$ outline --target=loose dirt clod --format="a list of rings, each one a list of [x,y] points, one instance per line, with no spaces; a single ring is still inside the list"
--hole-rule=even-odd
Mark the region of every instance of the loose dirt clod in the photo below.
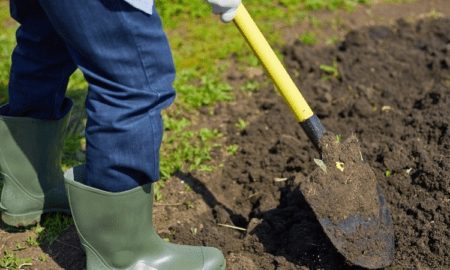
[[[376,189],[376,178],[370,166],[362,161],[360,155],[360,148],[358,140],[354,134],[344,142],[337,142],[335,133],[327,132],[320,142],[320,147],[322,150],[322,159],[327,168],[327,173],[318,168],[305,180],[301,181],[300,188],[307,201],[311,204],[313,209],[320,220],[324,218],[328,218],[335,224],[352,216],[358,215],[365,219],[378,217],[380,206]],[[338,167],[342,166],[342,172]]]
[[[325,232],[338,250],[348,259],[349,263],[374,268],[389,265],[393,258],[393,232],[391,226],[391,218],[384,202],[384,196],[377,193],[381,191],[376,182],[376,177],[372,169],[362,157],[359,143],[357,137],[353,134],[344,142],[337,141],[335,133],[327,132],[319,143],[323,161],[328,168],[326,172],[319,168],[306,178],[302,175],[296,180],[303,195],[314,211]],[[383,200],[381,204],[379,196]]]

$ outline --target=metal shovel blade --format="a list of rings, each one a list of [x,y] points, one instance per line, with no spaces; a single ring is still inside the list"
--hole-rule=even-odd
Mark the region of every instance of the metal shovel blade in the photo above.
[[[376,183],[376,187],[380,205],[379,218],[370,218],[363,220],[360,215],[351,216],[344,220],[339,221],[337,225],[333,225],[332,221],[328,218],[324,218],[319,221],[328,237],[341,254],[352,264],[364,267],[370,269],[376,269],[388,266],[392,261],[394,257],[394,234],[391,222],[391,216],[385,198],[379,185]],[[365,237],[360,237],[362,231]]]

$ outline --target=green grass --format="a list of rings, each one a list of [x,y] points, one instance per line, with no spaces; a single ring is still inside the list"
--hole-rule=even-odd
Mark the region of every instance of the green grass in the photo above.
[[[174,87],[177,91],[178,97],[178,104],[185,109],[189,110],[201,108],[201,106],[210,105],[217,101],[230,101],[234,99],[232,92],[231,93],[232,88],[229,84],[221,82],[220,78],[212,75],[201,75],[197,72],[191,69],[186,69],[179,73],[177,79],[174,83]],[[201,78],[198,87],[190,82],[196,78]]]
[[[213,147],[221,147],[221,144],[216,141],[224,136],[216,130],[211,130],[207,128],[200,128],[200,130],[189,130],[191,123],[188,119],[181,117],[180,119],[172,118],[167,114],[163,114],[164,126],[165,132],[163,136],[163,141],[160,152],[160,170],[162,179],[166,179],[176,171],[182,171],[198,169],[205,171],[211,171],[213,167],[205,165],[204,163],[211,160],[210,151]]]
[[[67,230],[69,225],[74,225],[73,217],[58,213],[50,213],[46,214],[45,221],[41,221],[42,227],[39,223],[35,225],[31,225],[23,227],[18,228],[4,224],[2,229],[7,232],[23,232],[31,230],[36,234],[37,238],[32,234],[28,239],[24,240],[29,247],[35,246],[39,246],[43,244],[44,240],[46,240],[52,245],[56,240],[60,234]]]
[[[74,224],[73,218],[69,216],[58,213],[49,213],[47,217],[43,223],[44,230],[40,230],[39,237],[38,241],[42,241],[44,239],[48,240],[50,244],[53,244],[59,236],[59,235],[67,230],[69,226]]]
[[[211,130],[207,128],[201,128],[201,129],[199,132],[199,136],[202,142],[205,142],[210,140],[214,138],[222,138],[223,136],[223,134],[219,133],[216,129],[212,130]]]
[[[246,85],[241,86],[240,89],[241,90],[243,91],[256,92],[259,90],[261,86],[260,85],[257,81],[249,80],[244,84]]]
[[[383,0],[383,2],[388,3],[413,3],[417,1],[415,0]]]
[[[17,243],[16,247],[12,250],[14,251],[18,251],[26,249],[26,246],[19,242],[20,243]]]
[[[229,145],[227,149],[227,150],[230,155],[235,155],[237,152],[239,148],[239,146],[237,145]]]
[[[70,77],[67,89],[72,90],[77,90],[82,89],[86,90],[88,88],[88,84],[85,79],[80,69],[77,69]]]
[[[246,128],[247,126],[247,122],[240,118],[238,119],[238,123],[235,124],[236,127],[242,130]]]
[[[305,33],[300,36],[300,42],[304,44],[309,45],[316,44],[318,42],[317,38],[317,34],[313,32],[308,32],[310,33]]]
[[[191,121],[190,121],[184,117],[183,117],[179,120],[172,118],[170,118],[167,114],[163,114],[162,116],[163,118],[164,128],[167,130],[172,130],[176,132],[179,132],[184,128],[190,125],[191,123]]]
[[[27,244],[31,247],[36,246],[40,246],[41,244],[41,242],[36,239],[33,235],[30,235],[26,242],[27,242]]]
[[[327,81],[329,79],[333,77],[338,79],[341,77],[337,67],[337,60],[334,60],[332,66],[322,64],[321,66],[320,64],[320,69],[324,71],[327,75],[324,75],[322,78],[323,81]]]
[[[38,259],[42,262],[46,262],[46,257],[45,253],[41,253]]]
[[[4,252],[4,256],[0,259],[0,265],[3,269],[4,268],[9,270],[22,269],[20,268],[26,265],[31,265],[32,260],[31,256],[30,258],[21,258],[19,255],[12,253],[11,254],[7,248],[5,248],[3,254]]]
[[[164,134],[164,142],[161,147],[161,153],[160,170],[162,179],[166,179],[172,174],[177,171],[191,171],[195,169],[199,169],[206,171],[211,171],[212,167],[203,164],[211,160],[210,152],[213,147],[221,147],[220,144],[215,143],[215,140],[223,137],[223,135],[215,130],[210,130],[206,128],[203,128],[199,131],[193,131],[185,130],[172,132],[170,135]]]
[[[174,59],[177,70],[181,70],[195,66],[201,74],[212,72],[217,72],[216,60],[227,59],[233,54],[239,62],[252,54],[240,33],[232,23],[222,24],[217,16],[212,15],[209,5],[200,0],[187,3],[187,0],[183,0],[176,3],[161,1],[156,4],[157,9],[161,15],[164,26],[168,33],[169,40],[173,49]],[[356,3],[371,5],[371,0],[280,0],[278,4],[271,0],[261,1],[249,0],[244,3],[247,9],[270,44],[284,45],[280,35],[273,28],[273,23],[277,21],[289,22],[290,26],[305,19],[308,11],[327,8],[331,10],[344,9],[352,12]]]
[[[327,44],[327,45],[336,43],[340,41],[339,37],[338,37],[334,35],[328,38],[327,39],[325,43]]]
[[[15,37],[10,32],[9,35],[3,34],[0,35],[0,93],[0,105],[5,104],[9,97],[7,88],[9,80],[9,73],[11,65],[11,54],[13,49],[15,45]]]

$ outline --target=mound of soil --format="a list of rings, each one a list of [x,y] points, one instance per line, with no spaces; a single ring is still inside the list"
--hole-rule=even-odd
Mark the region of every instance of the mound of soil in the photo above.
[[[450,137],[448,131],[450,100],[450,19],[425,19],[413,24],[400,20],[392,27],[381,26],[367,27],[349,33],[343,42],[336,46],[321,48],[308,46],[297,42],[285,48],[285,64],[307,100],[328,130],[345,138],[354,133],[361,144],[361,152],[373,169],[375,181],[381,187],[391,212],[395,235],[395,256],[392,264],[385,269],[450,269]],[[313,160],[321,158],[303,132],[282,99],[273,92],[273,85],[264,88],[247,98],[243,97],[234,104],[220,105],[215,113],[228,121],[221,130],[228,138],[227,144],[239,144],[239,152],[225,161],[223,171],[208,179],[201,172],[178,177],[190,184],[203,199],[196,207],[200,208],[192,218],[203,228],[195,236],[189,231],[189,225],[174,225],[160,235],[170,238],[172,242],[216,246],[226,254],[229,269],[360,269],[348,264],[326,236],[317,218],[298,187],[319,167]],[[320,69],[321,64],[331,65],[335,60],[340,76],[322,80],[326,72]],[[233,126],[240,118],[251,119],[250,123],[243,131]],[[217,226],[219,222],[246,228],[245,232]],[[167,216],[170,209],[166,208],[157,215]]]

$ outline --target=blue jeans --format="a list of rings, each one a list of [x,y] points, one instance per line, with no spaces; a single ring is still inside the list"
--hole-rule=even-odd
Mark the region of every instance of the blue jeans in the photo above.
[[[3,107],[1,114],[8,116],[58,120],[64,117],[72,106],[72,102],[65,95],[69,77],[78,67],[83,73],[89,85],[85,105],[87,114],[86,139],[86,185],[110,192],[120,192],[159,180],[159,152],[163,129],[161,110],[173,102],[175,94],[172,84],[175,77],[175,70],[170,48],[158,14],[153,8],[153,15],[149,15],[120,0],[10,0],[11,17],[21,24],[16,33],[17,45],[13,52],[9,86],[9,103]]]

